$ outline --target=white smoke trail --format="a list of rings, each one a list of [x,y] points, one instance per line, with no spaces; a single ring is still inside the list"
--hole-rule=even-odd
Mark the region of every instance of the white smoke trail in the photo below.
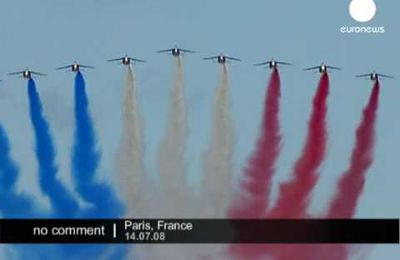
[[[174,84],[171,93],[171,103],[168,116],[166,132],[160,144],[158,160],[162,190],[164,198],[160,198],[163,204],[160,210],[160,216],[164,218],[196,218],[200,216],[202,210],[198,205],[200,204],[194,193],[188,188],[188,184],[186,180],[185,153],[185,145],[187,137],[187,122],[184,98],[183,75],[183,68],[181,58],[176,59],[176,68],[174,76]],[[181,245],[177,244],[159,244],[155,245],[147,245],[147,247],[135,247],[136,259],[143,259],[162,260],[166,259],[183,260],[191,259],[195,260],[208,259],[226,259],[221,256],[216,254],[221,252],[221,246],[207,245],[193,245],[185,244]]]
[[[123,125],[121,138],[117,156],[118,182],[121,197],[126,208],[126,212],[125,217],[130,218],[142,218],[151,217],[154,209],[152,204],[156,196],[155,189],[147,178],[144,163],[143,129],[142,124],[142,120],[138,105],[137,88],[134,71],[131,66],[127,66],[127,73],[124,85],[123,96]],[[141,251],[147,251],[147,245],[132,246],[128,251],[128,259],[142,259],[137,257]],[[114,251],[110,250],[110,254]]]
[[[160,143],[158,158],[158,164],[160,176],[161,190],[164,194],[163,199],[163,207],[161,213],[163,217],[183,217],[188,211],[188,201],[191,197],[187,185],[187,181],[185,159],[185,152],[187,136],[187,122],[186,107],[184,97],[183,66],[181,57],[179,55],[175,60],[174,81],[170,96],[170,105],[167,117],[167,122],[165,134]]]
[[[144,163],[144,159],[142,127],[142,120],[138,106],[137,97],[137,89],[134,72],[131,66],[127,66],[127,73],[124,85],[123,125],[122,134],[117,155],[118,183],[121,196],[125,203],[126,209],[126,217],[148,217],[149,201],[149,183],[146,177]]]
[[[158,213],[162,218],[173,217],[225,217],[231,194],[231,161],[233,145],[233,138],[230,108],[227,70],[224,64],[220,81],[217,88],[215,101],[211,143],[206,158],[206,168],[209,173],[206,178],[206,187],[201,199],[208,211],[204,215],[204,208],[199,205],[199,201],[194,199],[194,195],[187,187],[184,158],[187,130],[183,86],[183,70],[181,60],[177,59],[176,64],[175,80],[171,95],[171,104],[168,116],[166,133],[160,145],[158,160],[162,190],[164,198],[159,198],[163,205]],[[224,253],[225,245],[174,245],[152,244],[150,245],[137,245],[134,249],[134,259],[146,259],[159,260],[170,259],[181,260],[192,259],[196,260],[205,259],[228,259]]]
[[[157,203],[153,205],[157,210],[154,217],[165,218],[194,217],[194,213],[190,213],[189,207],[194,205],[190,203],[192,196],[187,186],[185,158],[185,152],[187,136],[187,122],[186,107],[184,97],[184,83],[182,58],[178,56],[175,60],[175,66],[173,80],[173,85],[171,90],[169,110],[167,116],[165,133],[160,143],[159,148],[157,161],[160,178],[161,187],[160,191],[163,196],[158,196]],[[134,249],[133,259],[155,259],[174,259],[178,260],[182,259],[191,259],[193,255],[189,248],[183,245],[174,245],[150,244],[148,245],[137,245]]]
[[[231,118],[228,73],[226,65],[223,64],[221,73],[218,85],[216,89],[213,112],[211,135],[210,143],[205,155],[205,165],[204,163],[205,173],[203,191],[205,203],[205,211],[206,217],[219,218],[225,218],[233,192],[232,179],[232,165],[233,143],[233,126]]]

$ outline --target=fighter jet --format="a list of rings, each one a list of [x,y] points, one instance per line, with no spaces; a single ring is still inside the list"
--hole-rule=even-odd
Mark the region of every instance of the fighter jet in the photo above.
[[[240,59],[232,57],[227,56],[221,53],[220,55],[208,57],[203,58],[203,60],[217,60],[217,62],[223,64],[228,62],[229,61],[241,61]]]
[[[304,71],[314,70],[319,69],[317,70],[321,73],[326,73],[328,69],[339,70],[341,70],[341,68],[332,66],[325,65],[323,62],[321,65],[317,66],[304,69]]]
[[[147,62],[143,60],[130,57],[127,55],[124,56],[124,57],[107,60],[110,62],[118,61],[122,61],[119,63],[126,65],[130,65],[131,63],[138,62]]]
[[[47,75],[39,72],[32,71],[27,68],[25,70],[16,72],[8,73],[8,75],[20,75],[21,78],[30,79],[34,76],[33,75],[39,76],[43,76]]]
[[[369,77],[371,81],[376,81],[380,78],[378,77],[387,78],[394,79],[394,77],[393,76],[383,75],[385,74],[380,74],[374,71],[371,73],[359,75],[356,75],[356,77],[360,78]]]
[[[181,54],[188,53],[195,53],[195,51],[186,49],[182,49],[175,46],[174,48],[162,50],[157,51],[157,53],[166,53],[170,52],[173,56],[180,56]]]
[[[56,70],[63,70],[68,69],[67,71],[77,72],[80,71],[81,68],[86,68],[93,69],[96,67],[85,65],[78,64],[76,61],[72,64],[56,68]]]
[[[278,67],[278,65],[293,65],[290,63],[277,61],[273,59],[271,59],[271,60],[255,64],[253,65],[256,66],[260,66],[269,65],[267,66],[271,69],[274,69]]]

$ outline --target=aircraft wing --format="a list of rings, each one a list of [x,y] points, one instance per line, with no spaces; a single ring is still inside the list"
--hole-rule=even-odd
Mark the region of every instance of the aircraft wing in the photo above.
[[[224,57],[227,59],[237,61],[242,61],[238,58],[226,56]]]
[[[356,75],[356,77],[360,77],[358,78],[365,77],[369,76],[367,77],[371,76],[371,73],[366,74]]]
[[[315,67],[310,67],[303,70],[306,71],[318,69],[321,67],[319,66],[313,66]]]
[[[164,49],[166,50],[160,50],[156,52],[158,53],[163,53],[172,51],[174,49]]]
[[[277,64],[286,65],[292,65],[292,63],[284,62],[276,61]]]
[[[195,53],[195,51],[186,49],[180,49],[180,51],[188,53]]]
[[[330,69],[341,70],[341,68],[332,66],[325,66]]]
[[[8,73],[8,75],[18,75],[24,73],[24,71],[20,71],[16,72]]]
[[[255,64],[253,65],[256,66],[260,66],[267,65],[271,62],[268,61],[267,62],[263,62]]]
[[[202,59],[204,60],[212,60],[218,58],[218,56],[210,56],[212,57],[206,57]]]
[[[394,77],[392,76],[382,74],[378,74],[378,76],[386,78],[389,78],[394,79]]]
[[[61,70],[70,68],[72,65],[67,65],[65,66],[64,66],[56,68],[56,70]]]
[[[45,76],[46,74],[38,72],[31,71],[30,70],[31,74],[41,76]]]
[[[137,62],[141,62],[145,63],[147,61],[140,59],[134,58],[130,58],[129,56],[129,59],[134,61]]]
[[[125,57],[120,57],[122,58],[117,58],[106,60],[109,62],[118,61],[123,59]]]
[[[84,65],[78,65],[82,68],[86,68],[93,69],[96,68],[94,66]]]

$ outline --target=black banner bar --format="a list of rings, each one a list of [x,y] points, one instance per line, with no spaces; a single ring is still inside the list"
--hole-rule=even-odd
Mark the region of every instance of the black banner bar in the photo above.
[[[331,219],[283,220],[274,219],[268,220],[194,219],[67,219],[1,219],[0,224],[0,243],[384,243],[399,244],[399,219],[357,219],[335,220]]]

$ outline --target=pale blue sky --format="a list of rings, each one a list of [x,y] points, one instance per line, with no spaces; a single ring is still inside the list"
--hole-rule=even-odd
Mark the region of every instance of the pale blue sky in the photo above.
[[[54,136],[59,154],[58,160],[63,178],[69,183],[69,155],[73,132],[72,101],[73,75],[53,70],[74,60],[96,66],[96,70],[86,72],[87,87],[103,157],[101,171],[103,176],[112,175],[115,149],[118,143],[120,130],[120,106],[123,69],[104,60],[126,54],[149,61],[135,67],[139,86],[140,101],[145,121],[146,152],[148,168],[154,169],[155,152],[164,128],[164,115],[168,102],[168,92],[171,85],[172,60],[169,56],[156,54],[156,50],[171,47],[176,44],[200,53],[184,57],[186,94],[189,111],[190,134],[188,156],[191,175],[199,174],[199,159],[205,148],[205,141],[208,137],[212,97],[217,80],[218,66],[200,59],[205,56],[221,52],[241,58],[244,62],[232,64],[229,69],[237,145],[235,153],[236,172],[240,170],[253,147],[257,134],[268,71],[250,65],[272,57],[285,61],[294,62],[295,66],[282,68],[282,129],[285,140],[276,178],[277,182],[287,179],[293,162],[299,154],[304,137],[306,124],[310,110],[310,102],[318,80],[317,74],[303,72],[302,68],[324,62],[346,69],[331,75],[331,94],[329,100],[329,152],[312,203],[312,212],[320,213],[334,191],[337,179],[347,165],[356,126],[371,89],[371,82],[353,78],[354,74],[366,73],[373,69],[399,77],[400,43],[399,12],[400,2],[395,0],[376,1],[378,8],[377,16],[366,26],[385,26],[386,34],[340,34],[340,26],[360,26],[348,14],[348,1],[309,0],[305,1],[273,0],[236,1],[222,0],[187,1],[183,0],[97,0],[1,0],[0,5],[0,79],[0,122],[7,130],[13,145],[12,154],[20,164],[23,178],[19,187],[39,197],[37,185],[32,183],[36,178],[32,133],[27,111],[26,82],[6,76],[6,73],[27,67],[46,73],[47,77],[37,78],[37,83]],[[398,117],[400,92],[398,80],[384,80],[382,84],[374,166],[369,170],[365,189],[360,201],[356,217],[399,217],[399,173],[400,121]],[[393,259],[394,253],[400,254],[399,246],[376,246],[370,254],[370,259]]]

